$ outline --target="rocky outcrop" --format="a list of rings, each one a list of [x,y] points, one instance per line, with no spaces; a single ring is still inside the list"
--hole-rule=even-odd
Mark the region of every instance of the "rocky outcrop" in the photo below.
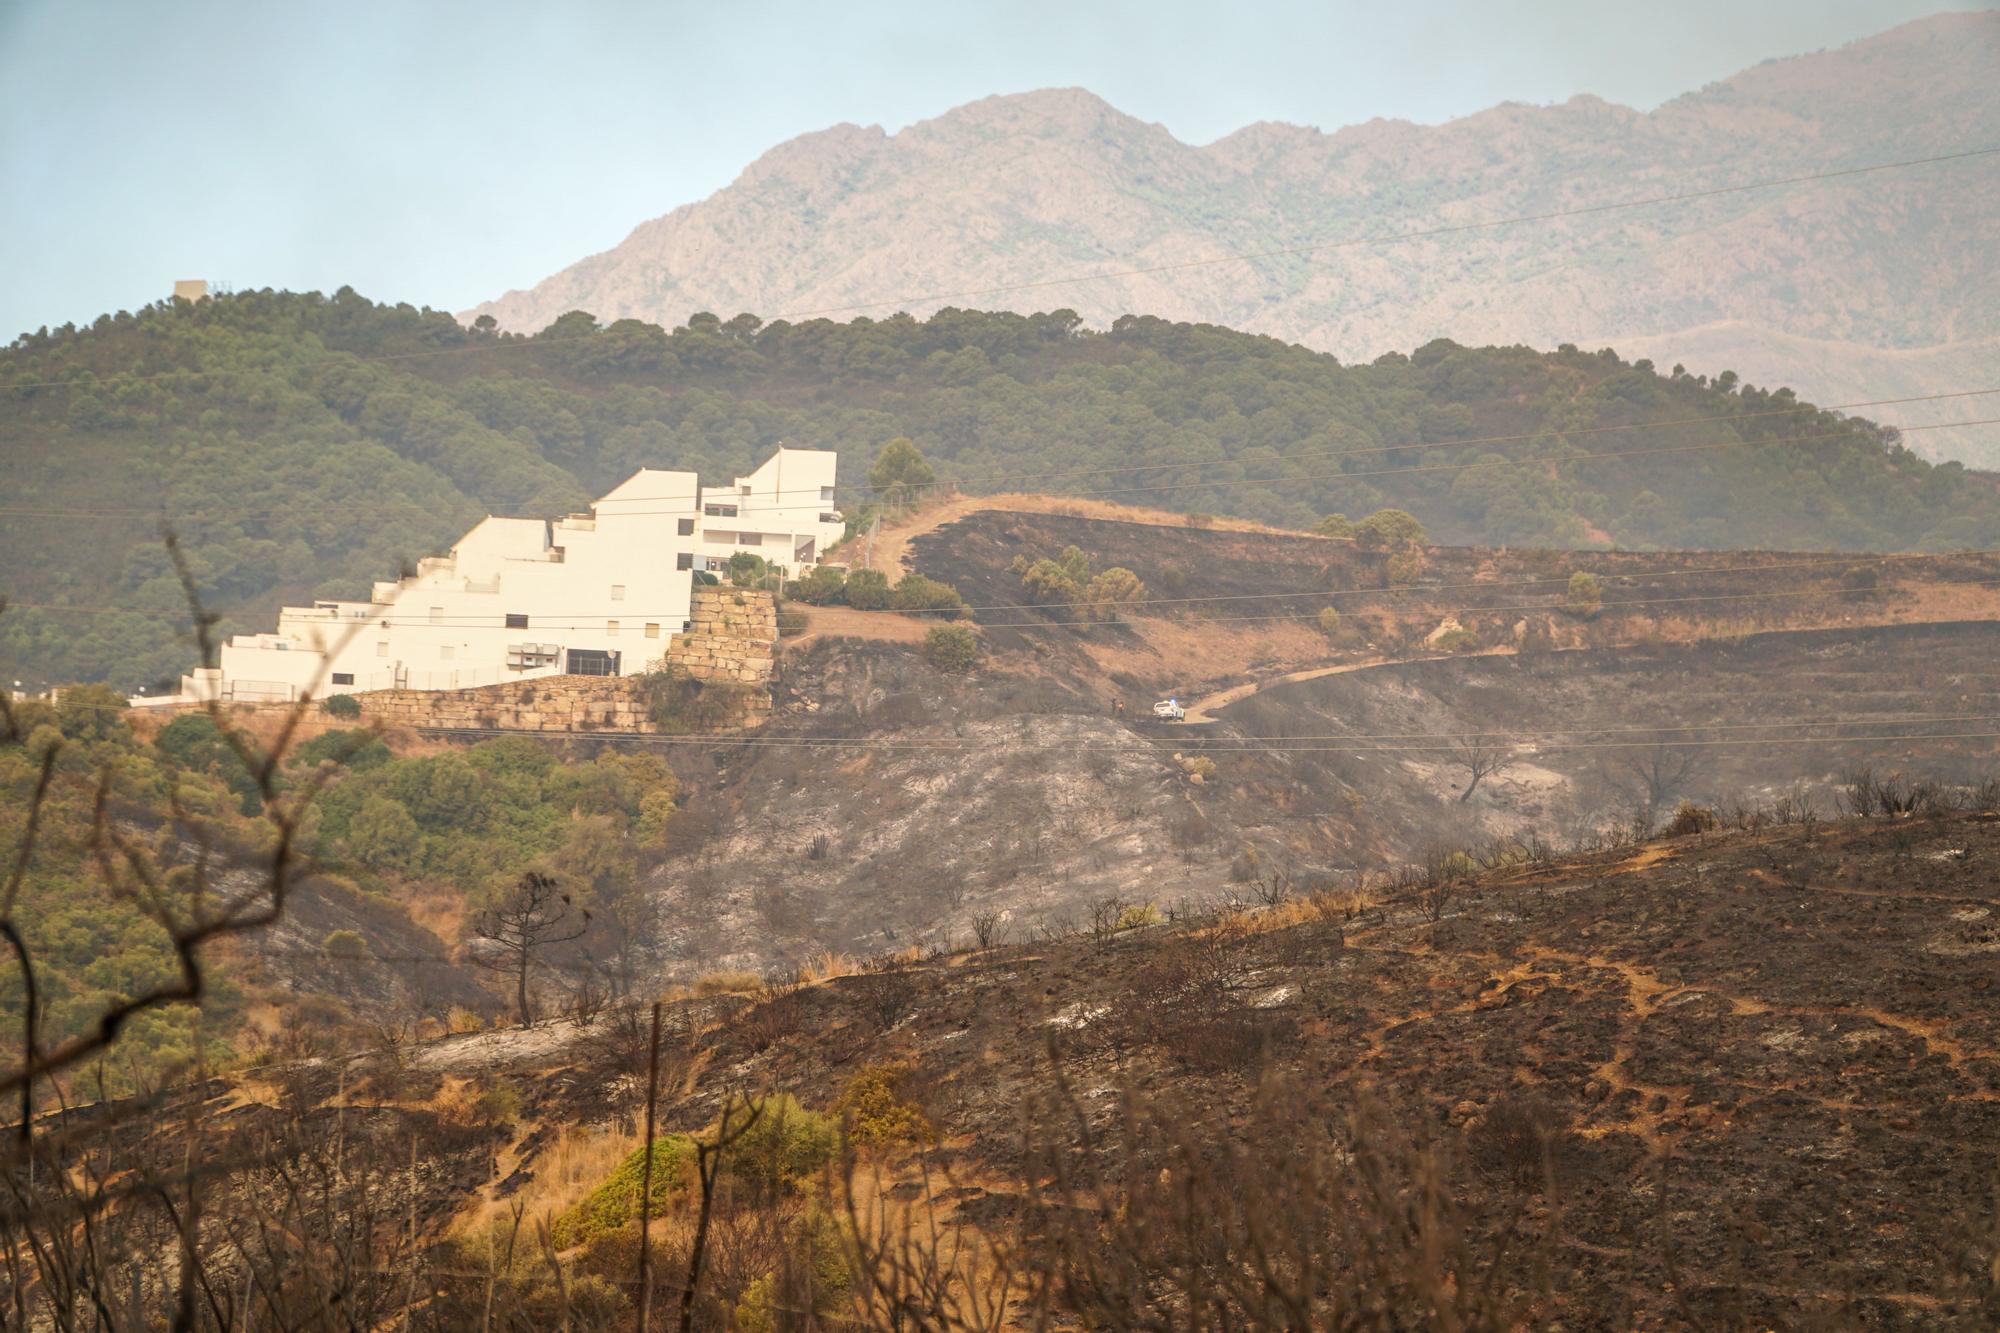
[[[663,665],[682,668],[697,679],[765,686],[771,678],[778,634],[775,599],[770,592],[721,587],[698,587],[694,592],[691,607],[691,630],[672,636]]]

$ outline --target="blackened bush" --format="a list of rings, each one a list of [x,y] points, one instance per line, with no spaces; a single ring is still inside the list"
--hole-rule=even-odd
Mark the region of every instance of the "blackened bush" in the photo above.
[[[1711,832],[1719,826],[1719,819],[1714,809],[1683,800],[1676,808],[1668,823],[1663,830],[1664,835],[1670,837]]]
[[[1503,1096],[1492,1104],[1467,1135],[1474,1160],[1483,1168],[1525,1187],[1536,1187],[1558,1179],[1576,1147],[1576,1136],[1559,1113],[1545,1100],[1530,1096]]]

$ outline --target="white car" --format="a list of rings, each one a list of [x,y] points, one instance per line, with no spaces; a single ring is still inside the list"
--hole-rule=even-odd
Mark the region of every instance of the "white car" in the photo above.
[[[1157,702],[1153,706],[1153,714],[1156,719],[1172,721],[1182,721],[1185,717],[1185,710],[1180,706],[1174,697],[1169,699]]]

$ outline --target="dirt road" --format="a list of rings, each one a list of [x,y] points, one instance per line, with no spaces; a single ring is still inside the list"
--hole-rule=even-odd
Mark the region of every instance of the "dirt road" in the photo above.
[[[1185,724],[1214,722],[1220,710],[1266,689],[1328,676],[1385,667],[1406,666],[1411,664],[1448,658],[1514,655],[1517,650],[1510,645],[1457,654],[1442,653],[1408,657],[1375,657],[1296,671],[1262,679],[1247,681],[1207,695],[1186,706]]]

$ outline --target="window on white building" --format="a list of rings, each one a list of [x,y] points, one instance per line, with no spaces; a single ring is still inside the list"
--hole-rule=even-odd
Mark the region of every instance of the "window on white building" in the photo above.
[[[607,636],[616,636],[619,632],[619,622],[616,620],[608,620],[606,632]]]
[[[693,534],[695,524],[692,518],[677,519],[677,535],[688,536]]]
[[[610,592],[610,599],[616,601],[622,601],[625,597],[625,585],[612,585]]]
[[[335,685],[353,685],[355,680],[353,673],[334,672],[331,676],[331,682]]]
[[[757,546],[762,544],[762,533],[744,532],[737,535],[737,544],[743,546]]]
[[[655,622],[646,622],[643,636],[653,639],[657,639],[660,635],[660,625]]]
[[[744,484],[740,486],[740,494],[744,497],[749,497],[752,493],[752,486],[748,484]]]
[[[712,503],[704,505],[704,514],[711,517],[736,517],[738,513],[738,506],[731,504]]]
[[[504,618],[505,622],[504,627],[510,629],[523,629],[528,627],[529,621],[528,615],[521,613],[507,613]]]
[[[820,488],[820,498],[822,503],[830,503],[834,500],[835,486],[828,485]]]
[[[707,557],[705,563],[706,572],[717,573],[727,570],[727,559],[718,557]]]
[[[676,555],[676,570],[691,570],[693,566],[693,554],[689,552],[681,552]]]

